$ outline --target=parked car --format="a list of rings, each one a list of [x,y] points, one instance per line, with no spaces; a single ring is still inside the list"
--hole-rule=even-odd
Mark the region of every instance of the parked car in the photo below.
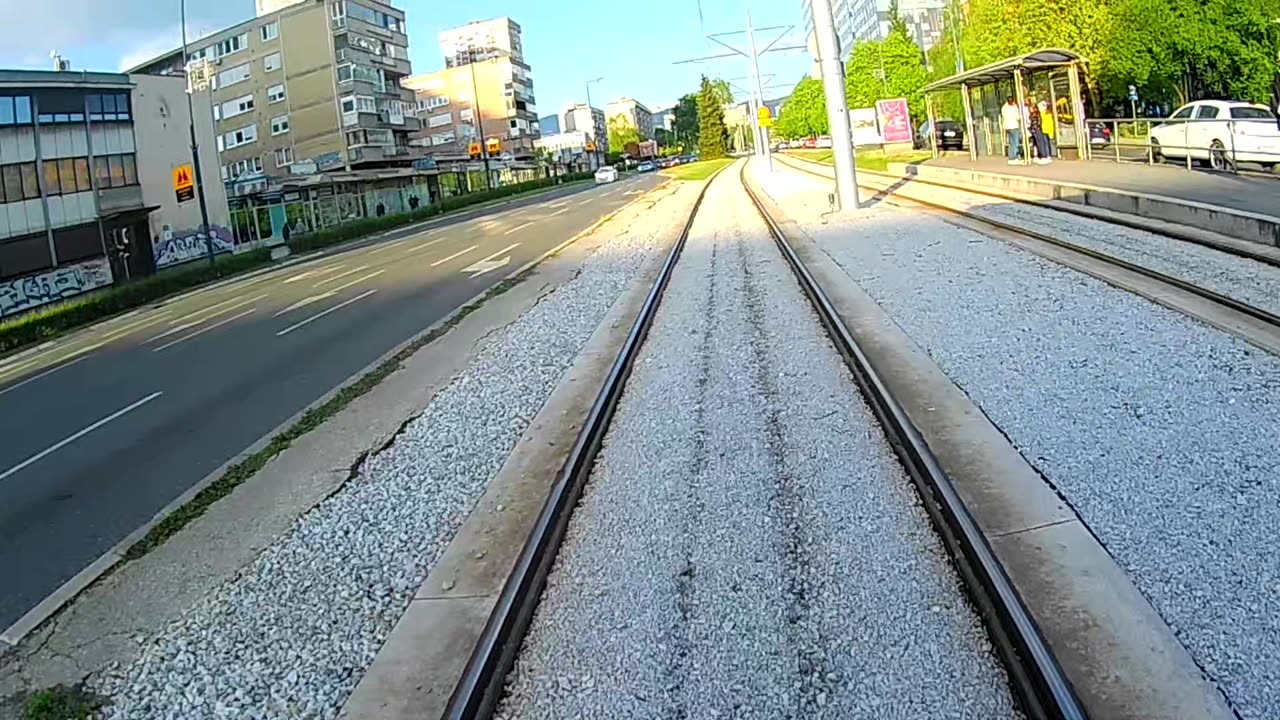
[[[1088,122],[1089,140],[1090,144],[1108,144],[1112,142],[1112,128],[1105,123],[1101,122]]]
[[[655,165],[652,161],[642,161],[637,167],[637,171],[641,173],[651,172],[657,169]]]
[[[1280,131],[1275,114],[1265,106],[1246,102],[1210,100],[1190,103],[1176,110],[1167,120],[1151,129],[1149,139],[1153,157],[1158,160],[1166,158],[1185,160],[1188,156],[1201,164],[1220,170],[1231,169],[1239,162],[1256,163],[1271,171],[1280,161]]]
[[[618,177],[618,172],[613,166],[604,166],[597,170],[594,176],[596,184],[604,184],[616,181]]]
[[[832,148],[832,140],[830,136],[821,136],[817,138],[815,145],[816,148]]]
[[[963,124],[957,121],[946,119],[938,121],[934,133],[935,141],[939,150],[964,150],[965,134]],[[913,139],[913,146],[917,149],[930,149],[929,135],[930,131],[930,121],[925,121],[919,127]]]

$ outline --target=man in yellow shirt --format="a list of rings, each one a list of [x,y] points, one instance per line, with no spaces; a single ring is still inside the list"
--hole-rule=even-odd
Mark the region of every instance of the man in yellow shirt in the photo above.
[[[1040,111],[1041,121],[1041,130],[1048,140],[1050,153],[1051,156],[1056,156],[1057,152],[1056,141],[1056,120],[1054,110],[1047,100],[1041,99],[1038,105]]]

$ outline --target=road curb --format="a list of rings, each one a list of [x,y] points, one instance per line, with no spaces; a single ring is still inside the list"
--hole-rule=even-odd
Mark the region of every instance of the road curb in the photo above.
[[[214,470],[173,500],[144,523],[43,599],[0,634],[0,654],[19,645],[22,640],[67,606],[84,591],[107,574],[125,558],[130,548],[145,537],[155,527],[222,477],[233,467],[266,448],[275,438],[297,425],[306,414],[323,405],[407,349],[433,333],[445,331],[435,342],[447,337],[447,331],[459,316],[471,312],[490,298],[523,281],[523,276],[544,261],[575,242],[591,234],[620,213],[665,186],[665,182],[603,216],[586,228],[514,270],[465,301],[438,320],[397,345],[300,410]]]

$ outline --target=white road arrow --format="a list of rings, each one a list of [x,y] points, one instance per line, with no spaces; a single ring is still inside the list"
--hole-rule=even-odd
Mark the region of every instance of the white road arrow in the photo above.
[[[520,245],[520,243],[515,243],[463,269],[462,272],[467,273],[474,278],[493,270],[506,266],[511,263],[511,257],[507,253]]]

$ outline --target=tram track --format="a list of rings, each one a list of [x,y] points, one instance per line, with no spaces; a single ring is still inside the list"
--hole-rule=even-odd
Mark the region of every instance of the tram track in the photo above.
[[[917,178],[905,179],[881,173],[870,173],[885,183],[859,182],[859,187],[889,196],[902,204],[940,212],[983,234],[1013,243],[1029,251],[1087,274],[1219,328],[1274,354],[1280,354],[1280,314],[1228,294],[1050,233],[994,218],[915,193],[905,195],[902,190],[919,185],[1014,202],[1005,197],[973,188]],[[1234,248],[1203,244],[1206,248],[1276,268],[1277,262],[1271,257]],[[803,161],[784,163],[788,168],[827,180],[831,177],[811,168]],[[1066,215],[1075,215],[1059,208],[1033,202],[1033,206]],[[1092,221],[1111,222],[1089,215],[1082,215]],[[1158,235],[1164,234],[1148,228],[1136,228]],[[1191,241],[1186,238],[1163,235],[1178,241]],[[1121,227],[1135,228],[1131,223]],[[860,178],[868,173],[860,171]]]
[[[784,231],[749,185],[742,163],[738,179],[831,343],[850,371],[902,468],[911,481],[1001,660],[1022,713],[1029,718],[1082,718],[1086,717],[1065,675],[965,504],[901,404],[882,381],[824,291],[789,243]],[[512,572],[454,691],[444,716],[456,720],[491,717],[502,700],[505,685],[531,625],[575,508],[579,503],[621,399],[678,264],[708,189],[720,174],[707,182],[646,298],[644,305],[616,358]],[[744,258],[743,271],[751,275]]]

